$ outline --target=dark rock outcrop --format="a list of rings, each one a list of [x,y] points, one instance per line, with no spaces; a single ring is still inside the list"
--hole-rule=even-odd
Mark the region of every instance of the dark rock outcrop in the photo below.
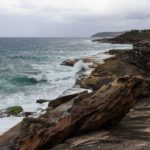
[[[68,59],[64,61],[60,64],[62,65],[69,66],[73,67],[75,63],[79,61],[79,59]]]
[[[96,67],[95,68],[92,72],[90,76],[86,78],[78,78],[76,84],[79,85],[84,88],[88,88],[94,90],[94,91],[98,90],[101,86],[105,85],[111,82],[115,79],[119,77],[123,76],[127,74],[129,75],[133,75],[135,76],[140,75],[144,77],[146,77],[145,73],[146,73],[145,71],[141,69],[137,66],[133,64],[129,63],[129,56],[133,55],[132,54],[132,50],[112,50],[108,52],[108,53],[112,55],[115,55],[115,57],[110,57],[112,58],[105,59],[105,63],[101,64],[100,64]]]
[[[137,65],[138,67],[148,71],[150,71],[150,40],[145,40],[143,41],[142,41],[138,43],[134,44],[134,45],[131,57],[130,58],[130,62]]]
[[[55,99],[56,100],[51,100],[48,105],[49,107],[53,107],[54,108],[60,105],[73,99],[74,98],[86,93],[88,92],[86,91],[82,92],[69,95],[62,96]]]
[[[93,55],[89,57],[82,57],[78,59],[74,58],[76,59],[68,59],[62,62],[61,65],[69,66],[73,67],[77,62],[78,64],[78,62],[83,64],[84,63],[90,68],[94,68],[99,64],[103,62],[102,60],[99,60],[95,57],[97,57],[97,55]],[[83,66],[83,69],[86,69],[88,67],[84,68]]]
[[[47,126],[43,127],[43,120],[38,121],[38,126],[36,129],[36,124],[37,123],[33,124],[34,134],[32,134],[26,130],[26,133],[22,135],[19,135],[17,141],[14,143],[18,145],[17,149],[22,150],[34,150],[47,149],[53,146],[62,142],[71,136],[79,134],[96,130],[106,126],[111,126],[117,124],[134,105],[136,101],[136,98],[141,96],[143,92],[147,89],[147,85],[142,77],[138,76],[125,76],[120,78],[119,78],[114,81],[106,86],[104,86],[94,93],[85,98],[80,101],[79,99],[76,104],[72,106],[70,112],[65,116],[61,118],[54,124],[47,124]],[[47,120],[45,120],[46,125]],[[36,122],[36,120],[33,121]]]
[[[38,99],[36,102],[37,103],[42,104],[45,103],[50,101],[48,100],[42,99]]]

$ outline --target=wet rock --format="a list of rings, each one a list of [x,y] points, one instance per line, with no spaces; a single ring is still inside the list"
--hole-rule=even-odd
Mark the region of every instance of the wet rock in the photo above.
[[[92,55],[94,56],[80,58],[78,59],[68,59],[62,62],[61,65],[69,66],[73,67],[77,62],[82,61],[84,63],[86,63],[89,68],[94,68],[95,67],[100,63],[102,63],[102,61],[96,60],[95,55]]]
[[[23,108],[20,106],[13,106],[8,108],[7,107],[6,111],[8,115],[17,115],[22,112],[23,112]]]
[[[43,128],[36,128],[36,123],[34,124],[35,128],[34,134],[31,132],[26,131],[25,135],[21,136],[16,143],[18,143],[18,150],[34,150],[47,149],[53,146],[62,142],[69,137],[83,133],[86,133],[92,131],[97,130],[103,127],[110,126],[117,124],[135,104],[137,97],[139,97],[147,87],[145,82],[143,78],[139,76],[125,76],[114,81],[106,86],[104,86],[94,93],[87,98],[84,99],[73,105],[71,110],[69,114],[59,120],[56,124],[49,127],[50,125],[45,127],[41,125],[43,124],[39,122],[38,123]]]
[[[28,117],[34,114],[34,112],[23,112],[22,115],[24,117]]]
[[[23,108],[20,106],[11,106],[13,107],[9,107],[5,109],[1,110],[0,111],[0,117],[4,117],[15,116],[21,116],[22,111],[23,113]]]
[[[41,99],[40,99],[35,102],[41,104],[48,102],[49,102],[49,100]]]
[[[73,67],[76,62],[80,60],[78,59],[68,59],[64,61],[60,64],[62,65],[69,66]]]
[[[8,117],[8,114],[6,113],[6,109],[2,109],[1,111],[0,109],[0,118],[7,117]]]

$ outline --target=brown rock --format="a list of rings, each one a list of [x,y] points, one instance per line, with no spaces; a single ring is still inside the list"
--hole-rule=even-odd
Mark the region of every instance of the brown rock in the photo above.
[[[66,116],[58,121],[55,125],[40,130],[38,129],[29,139],[29,136],[25,136],[18,139],[18,150],[34,150],[47,149],[53,146],[62,142],[69,137],[75,135],[87,132],[96,130],[106,126],[116,125],[125,115],[135,103],[137,97],[141,96],[142,92],[147,88],[143,78],[141,77],[136,77],[126,76],[113,81],[110,85],[104,86],[91,96],[82,100],[82,101],[73,106],[70,113]]]
[[[84,93],[86,93],[86,91],[78,93],[77,93],[70,95],[68,95],[56,98],[55,100],[50,101],[48,106],[51,107],[55,108],[56,107],[66,102],[71,100],[76,97]]]
[[[137,65],[138,67],[148,71],[150,71],[150,40],[144,40],[140,42],[135,44],[134,45],[131,57],[130,58],[130,62],[131,62]]]
[[[107,84],[111,82],[115,79],[122,76],[126,75],[128,75],[126,74],[135,76],[140,75],[144,77],[146,77],[150,75],[150,73],[147,71],[141,69],[136,65],[129,63],[129,56],[131,56],[133,52],[133,50],[112,50],[108,53],[111,54],[115,55],[115,57],[113,57],[105,59],[105,63],[97,65],[89,77],[84,78],[84,77],[80,79],[80,78],[77,79],[76,84],[81,86],[83,88],[89,88],[94,90],[94,91],[99,89],[102,86]]]

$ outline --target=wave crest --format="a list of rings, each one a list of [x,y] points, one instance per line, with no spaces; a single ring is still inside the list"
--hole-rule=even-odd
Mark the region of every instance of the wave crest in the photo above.
[[[31,85],[40,83],[45,82],[47,82],[47,80],[43,78],[39,79],[33,77],[29,77],[25,76],[23,77],[18,77],[14,78],[10,81],[12,84],[19,85]]]

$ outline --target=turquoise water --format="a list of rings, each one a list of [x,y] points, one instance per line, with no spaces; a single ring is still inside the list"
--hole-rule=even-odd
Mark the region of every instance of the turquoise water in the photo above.
[[[33,111],[37,110],[40,106],[34,102],[38,99],[52,99],[56,97],[61,94],[68,89],[75,89],[74,85],[75,83],[75,72],[74,68],[60,65],[61,62],[69,58],[77,58],[82,56],[96,54],[96,53],[105,51],[109,49],[120,48],[129,48],[132,46],[126,45],[118,45],[93,43],[90,39],[86,38],[0,38],[0,109],[15,105],[22,105],[25,111]]]

